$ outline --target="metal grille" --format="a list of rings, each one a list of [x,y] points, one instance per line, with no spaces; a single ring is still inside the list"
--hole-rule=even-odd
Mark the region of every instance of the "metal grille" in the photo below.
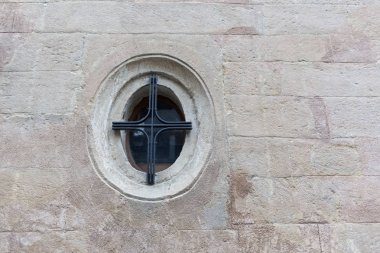
[[[112,122],[112,130],[137,130],[142,132],[146,136],[148,145],[147,146],[147,162],[148,166],[147,175],[147,184],[152,185],[155,183],[155,163],[157,136],[164,131],[177,130],[192,130],[192,122],[178,121],[173,122],[171,121],[167,121],[161,118],[158,113],[157,106],[157,82],[158,78],[156,74],[151,74],[149,85],[149,99],[148,112],[142,119],[135,121],[116,121]]]

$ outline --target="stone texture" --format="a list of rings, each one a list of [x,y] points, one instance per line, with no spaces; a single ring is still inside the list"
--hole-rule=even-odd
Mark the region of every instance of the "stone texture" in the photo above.
[[[49,71],[37,72],[0,72],[0,113],[3,114],[21,113],[36,114],[60,114],[71,113],[75,110],[76,102],[76,94],[82,88],[81,75],[78,73],[62,71]]]
[[[4,233],[0,233],[0,251],[5,253],[9,253],[10,252],[10,248],[9,239],[10,233],[6,233],[2,232]]]
[[[307,62],[329,62],[366,63],[374,63],[379,59],[378,48],[378,43],[362,35],[332,35],[296,34],[294,35],[258,36],[242,36],[226,37],[223,43],[225,61],[230,62],[263,61]]]
[[[245,225],[239,227],[239,244],[242,249],[242,252],[262,252],[271,253],[286,252],[315,253],[320,252],[319,234],[318,225],[313,224],[309,225],[278,224],[277,224],[272,225]]]
[[[233,220],[236,224],[243,223],[316,223],[339,222],[380,222],[377,215],[380,204],[378,200],[379,184],[379,177],[334,177],[328,176],[306,177],[295,177],[275,178],[255,177],[247,173],[235,172],[231,176],[232,192],[232,216]]]
[[[47,35],[43,34],[11,33],[0,34],[0,70],[5,71],[20,71],[61,70],[67,70],[69,71],[78,70],[81,64],[84,47],[84,36],[79,34],[51,34]]]
[[[358,139],[360,154],[361,159],[363,163],[363,171],[365,175],[380,175],[380,158],[378,154],[380,153],[380,140],[376,138],[361,138],[363,139]]]
[[[282,86],[284,82],[282,74],[282,64],[276,63],[236,62],[228,62],[223,64],[224,76],[224,87],[226,95],[277,95],[282,94]]]
[[[379,98],[375,97],[376,98],[326,98],[325,100],[330,128],[331,134],[334,137],[351,137],[355,136],[372,137],[380,137],[380,109]]]
[[[71,3],[60,2],[48,4],[45,14],[45,26],[40,30],[45,31],[105,33],[184,33],[197,34],[214,33],[219,34],[228,33],[239,27],[243,27],[255,34],[260,33],[261,29],[261,16],[260,9],[255,6],[243,5],[222,5],[210,4],[200,5],[196,3],[168,3],[163,5],[154,3],[102,2],[94,2],[90,5],[86,3],[78,2]],[[178,11],[179,9],[187,15],[179,15]],[[211,15],[213,19],[204,19]],[[68,15],[70,15],[70,19],[66,20]]]
[[[13,3],[5,3],[2,1],[4,3],[0,3],[0,32],[4,33],[5,32],[19,32],[24,33],[33,31],[39,27],[41,27],[43,23],[44,11],[43,5],[39,4]]]
[[[85,134],[83,128],[84,122],[71,120],[70,117],[61,115],[41,116],[0,116],[0,130],[3,134],[0,137],[0,142],[8,145],[0,145],[0,168],[68,168],[81,161],[86,154],[84,149],[85,144],[83,141]],[[35,154],[30,157],[30,153]]]
[[[98,231],[94,232],[89,235],[84,234],[80,231],[52,232],[48,234],[44,234],[32,232],[13,234],[9,240],[11,245],[11,251],[24,252],[107,252],[174,252],[237,252],[237,237],[235,231],[182,231],[172,234],[161,230],[156,232],[152,226],[151,230],[110,231]]]
[[[159,53],[165,55],[177,57],[181,56],[181,59],[191,66],[195,66],[200,63],[199,59],[202,58],[205,62],[199,70],[199,75],[206,79],[216,80],[220,78],[220,82],[217,87],[208,87],[218,93],[222,94],[223,90],[220,86],[222,82],[222,75],[218,72],[222,70],[221,65],[217,63],[222,61],[222,53],[217,42],[217,37],[206,35],[184,35],[160,34],[156,35],[146,34],[141,35],[119,34],[109,34],[105,35],[93,34],[87,35],[86,46],[86,50],[83,56],[83,70],[86,77],[85,82],[87,85],[82,98],[84,106],[88,106],[89,101],[95,94],[97,87],[95,85],[105,78],[114,68],[128,59],[136,55],[153,54]],[[223,101],[223,96],[218,96],[216,99]],[[194,48],[194,45],[204,45],[199,48]],[[124,52],[127,56],[119,53]],[[217,70],[218,74],[213,74]]]
[[[356,31],[359,31],[367,36],[371,38],[379,38],[380,32],[380,30],[378,25],[380,21],[380,17],[379,13],[380,7],[379,2],[375,1],[372,0],[371,5],[361,5],[360,8],[356,9],[352,14],[350,18],[350,22],[352,25],[352,29]]]
[[[328,142],[317,140],[309,140],[278,138],[230,138],[231,170],[255,176],[268,177],[280,177],[322,175],[361,175],[365,165],[362,162],[361,156],[365,151],[359,150],[358,143],[345,139]]]
[[[223,43],[224,57],[226,62],[267,61],[322,61],[323,58],[327,53],[328,36],[324,35],[283,35],[279,36],[232,36],[226,37]]]
[[[327,137],[328,133],[324,104],[320,99],[311,99],[299,97],[286,97],[270,96],[266,97],[241,95],[233,95],[226,98],[227,130],[230,135],[247,136],[256,136],[260,137],[265,136],[291,137],[306,138],[312,138]]]
[[[11,246],[10,248],[10,252],[88,252],[89,244],[85,240],[87,236],[82,233],[77,231],[73,231],[59,232],[52,231],[52,232],[44,234],[33,232],[20,233],[16,233],[12,234],[10,241]]]
[[[263,21],[265,34],[317,34],[340,33],[345,33],[350,32],[351,29],[349,19],[352,12],[360,8],[359,6],[325,5],[314,4],[310,5],[302,4],[304,5],[268,5],[263,7]]]
[[[0,252],[271,252],[371,253],[380,252],[380,114],[379,56],[380,48],[380,6],[377,0],[155,0],[102,1],[82,0],[63,1],[53,0],[2,0],[0,7]],[[169,55],[185,63],[198,74],[208,91],[215,108],[216,126],[211,135],[217,136],[212,145],[216,155],[208,157],[210,165],[188,192],[175,198],[154,202],[132,200],[111,189],[96,173],[88,155],[87,128],[94,97],[102,80],[120,64],[134,56],[149,54]]]
[[[52,230],[71,230],[77,228],[80,223],[80,218],[75,210],[63,202],[62,196],[64,196],[65,190],[68,185],[68,170],[60,169],[1,169],[0,174],[0,178],[8,183],[2,186],[0,192],[1,200],[0,205],[0,209],[3,214],[0,219],[0,226],[3,231],[11,231],[22,232],[27,231],[46,232]]]
[[[319,225],[320,227],[322,252],[350,253],[359,252],[375,252],[379,249],[380,235],[380,229],[379,224],[330,224],[328,225]]]
[[[176,238],[180,243],[176,243],[173,248],[169,250],[172,252],[216,252],[237,252],[238,249],[236,241],[237,241],[237,236],[236,231],[227,230],[221,231],[203,231],[190,230],[186,231],[180,231],[176,234]]]
[[[380,85],[377,85],[377,81],[380,77],[380,70],[376,64],[326,63],[295,63],[271,62],[267,63],[249,62],[229,62],[224,64],[225,92],[228,95],[275,95],[298,96],[319,96],[323,97],[360,96],[380,96]]]

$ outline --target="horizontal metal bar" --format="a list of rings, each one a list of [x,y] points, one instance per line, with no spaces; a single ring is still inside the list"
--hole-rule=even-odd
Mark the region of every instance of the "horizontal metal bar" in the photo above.
[[[176,123],[160,124],[137,124],[126,122],[112,122],[112,129],[114,130],[118,130],[144,128],[151,128],[149,127],[158,128],[169,128],[174,129],[172,128],[179,129],[192,129],[192,123],[190,122],[180,122]]]

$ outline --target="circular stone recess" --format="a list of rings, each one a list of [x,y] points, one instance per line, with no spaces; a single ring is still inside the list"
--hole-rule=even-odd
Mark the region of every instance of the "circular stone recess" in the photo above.
[[[121,64],[103,80],[94,99],[91,122],[88,133],[88,143],[90,156],[97,173],[107,185],[128,197],[148,201],[158,201],[181,195],[190,190],[199,177],[206,166],[214,136],[215,120],[214,110],[211,98],[204,83],[197,73],[190,67],[181,61],[172,57],[164,55],[146,55],[132,58]],[[185,142],[179,157],[169,168],[156,173],[156,183],[152,185],[146,185],[146,174],[132,167],[124,150],[122,141],[123,131],[112,130],[112,121],[123,120],[123,116],[131,111],[141,97],[141,88],[148,83],[151,72],[158,73],[158,84],[162,86],[170,98],[175,94],[176,103],[182,107],[185,120],[192,122],[193,129],[187,132]]]

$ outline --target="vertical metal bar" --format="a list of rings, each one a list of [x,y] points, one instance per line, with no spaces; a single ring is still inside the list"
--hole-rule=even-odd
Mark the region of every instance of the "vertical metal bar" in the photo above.
[[[151,111],[150,118],[150,128],[149,139],[148,144],[149,142],[148,148],[149,148],[148,152],[149,154],[148,169],[147,178],[147,182],[150,186],[154,184],[155,170],[155,150],[154,121],[154,117],[157,105],[157,89],[156,85],[157,81],[155,74],[152,74],[151,78],[150,79],[150,90],[149,99]]]

